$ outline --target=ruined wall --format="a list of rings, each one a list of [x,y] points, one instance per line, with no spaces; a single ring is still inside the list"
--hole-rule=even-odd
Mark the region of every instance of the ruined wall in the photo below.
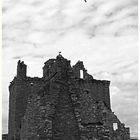
[[[72,69],[74,77],[74,78],[79,79],[80,79],[78,84],[77,82],[77,84],[82,91],[83,89],[83,91],[88,93],[89,95],[90,93],[93,98],[93,100],[98,101],[103,101],[108,108],[111,109],[110,102],[110,96],[109,89],[110,81],[103,80],[99,80],[93,79],[93,77],[87,73],[87,71],[84,67],[83,62],[79,61],[75,64],[77,65],[74,65]],[[81,78],[80,74],[80,70],[84,71],[83,72],[83,78]]]
[[[109,89],[110,81],[101,80],[97,80],[92,77],[87,71],[84,67],[83,62],[78,61],[75,66],[71,67],[70,62],[59,54],[55,59],[51,59],[46,62],[43,68],[43,78],[36,78],[38,77],[31,78],[26,76],[26,65],[22,62],[18,61],[17,73],[16,77],[11,84],[9,88],[10,92],[9,115],[9,140],[74,140],[130,140],[129,128],[126,128],[119,120],[115,114],[111,111],[110,100],[110,96]],[[113,128],[115,124],[117,128]]]
[[[24,81],[26,77],[26,65],[22,62],[18,61],[17,70],[17,75],[11,83],[9,87],[10,94],[9,99],[9,126],[8,130],[9,132],[9,136],[8,134],[9,140],[19,139],[17,138],[19,138],[20,124],[21,118],[24,116],[25,110],[27,103],[27,97],[30,90],[29,87],[29,85]]]
[[[57,102],[58,94],[58,85],[52,84],[54,85],[49,85],[49,82],[47,86],[48,87],[47,89],[42,91],[43,92],[36,92],[29,97],[28,102],[28,106],[26,110],[26,113],[24,117],[22,122],[21,135],[21,140],[28,140],[39,139],[43,139],[43,140],[48,138],[49,140],[52,136],[52,119],[55,112],[55,106]]]
[[[21,130],[19,130],[21,126],[21,118],[24,116],[25,110],[27,103],[27,97],[30,92],[30,88],[27,83],[20,80],[15,79],[14,84],[14,85],[9,88],[10,90],[10,96],[9,100],[10,98],[9,107],[9,138],[11,139],[18,138],[19,136],[19,131]]]
[[[13,135],[14,135],[15,125],[15,110],[16,98],[16,94],[15,85],[13,85],[12,89],[10,85],[9,90],[10,94],[9,99],[9,117],[8,124],[9,122],[8,127],[8,134],[9,140],[11,140]]]
[[[79,81],[77,80],[73,82],[77,84],[75,84],[71,85],[70,88],[71,98],[73,103],[74,109],[78,123],[78,127],[79,126],[81,140],[124,140],[129,140],[130,138],[129,130],[123,126],[114,113],[106,106],[104,101],[100,100],[101,101],[96,101],[94,97],[93,99],[92,93],[88,90],[90,92],[87,92],[87,90],[82,90],[84,89],[80,87],[79,89],[78,84],[81,80]],[[118,127],[115,131],[113,128],[113,124],[116,123],[117,123]]]
[[[42,86],[43,80],[40,78],[31,78],[26,76],[26,65],[22,62],[19,61],[18,63],[17,70],[17,75],[11,83],[9,87],[10,94],[9,99],[9,123],[8,134],[9,132],[8,139],[11,140],[18,140],[20,138],[21,122],[22,119],[25,114],[27,106],[27,101],[30,94],[38,89]]]
[[[58,59],[58,64],[60,77],[57,79],[56,79],[58,84],[60,85],[59,95],[58,100],[58,102],[56,106],[56,110],[54,116],[54,118],[52,122],[53,123],[52,128],[53,128],[52,133],[53,134],[52,137],[53,140],[80,140],[78,125],[74,112],[71,99],[69,92],[69,83],[68,85],[69,76],[70,62],[68,61],[59,61]]]
[[[9,101],[10,99],[9,106],[9,140],[15,139],[19,139],[20,136],[21,122],[22,119],[25,114],[25,113],[27,106],[27,101],[30,94],[33,93],[41,88],[43,83],[42,79],[36,78],[28,78],[27,76],[25,80],[21,79],[15,78],[11,86],[9,87],[10,91],[10,96]]]
[[[69,75],[68,73],[70,66],[70,62],[64,59],[62,59],[58,57],[56,63],[51,63],[47,64],[46,62],[45,67],[49,67],[49,71],[52,72],[48,75],[44,74],[44,79],[48,78],[49,80],[44,86],[43,90],[41,90],[37,92],[32,92],[34,93],[28,100],[28,106],[22,124],[21,135],[20,133],[21,137],[22,140],[33,139],[42,139],[42,140],[46,139],[61,140],[80,140],[78,128],[78,126],[72,106],[72,102],[69,93],[68,79]],[[49,76],[51,77],[51,74],[55,73],[58,72],[55,76],[50,79]],[[48,128],[47,123],[50,127]],[[46,70],[44,69],[44,71],[48,71]],[[46,126],[45,124],[44,122],[46,122]]]

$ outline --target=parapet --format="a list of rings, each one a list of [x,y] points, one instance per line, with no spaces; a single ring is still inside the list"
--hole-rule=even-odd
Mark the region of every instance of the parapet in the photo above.
[[[91,80],[94,78],[92,76],[88,74],[86,69],[84,68],[83,61],[79,61],[71,68],[73,69],[73,73],[75,78],[78,78],[86,80]]]

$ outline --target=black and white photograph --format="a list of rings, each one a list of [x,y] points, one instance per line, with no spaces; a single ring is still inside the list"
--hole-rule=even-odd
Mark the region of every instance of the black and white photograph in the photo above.
[[[2,5],[2,136],[2,140],[138,140],[138,0],[45,0],[3,0]]]

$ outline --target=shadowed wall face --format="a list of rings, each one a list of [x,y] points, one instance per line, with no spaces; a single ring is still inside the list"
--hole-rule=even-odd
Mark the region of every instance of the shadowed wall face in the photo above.
[[[69,91],[69,86],[68,82],[70,77],[69,78],[70,63],[66,60],[65,60],[59,56],[60,57],[57,57],[59,72],[59,76],[58,80],[56,77],[56,81],[59,85],[59,98],[58,96],[57,104],[55,108],[56,112],[55,110],[54,118],[52,122],[52,139],[55,140],[80,140],[80,138],[78,126],[77,120],[76,120],[74,112],[74,108],[73,108],[71,99]]]

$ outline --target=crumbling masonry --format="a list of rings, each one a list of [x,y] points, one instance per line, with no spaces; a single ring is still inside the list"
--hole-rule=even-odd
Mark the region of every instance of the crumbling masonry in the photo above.
[[[14,78],[9,87],[10,94],[9,103],[9,135],[8,133],[9,140],[130,140],[130,135],[129,128],[126,128],[123,123],[121,123],[117,117],[111,109],[110,102],[110,96],[109,89],[110,81],[102,80],[97,80],[93,78],[90,74],[88,74],[86,69],[85,69],[82,61],[78,61],[75,65],[71,67],[70,61],[66,59],[60,54],[54,59],[49,59],[45,64],[43,68],[43,77],[41,78],[36,77],[32,78],[26,76],[26,66],[23,62],[19,61],[17,68],[17,76]]]

